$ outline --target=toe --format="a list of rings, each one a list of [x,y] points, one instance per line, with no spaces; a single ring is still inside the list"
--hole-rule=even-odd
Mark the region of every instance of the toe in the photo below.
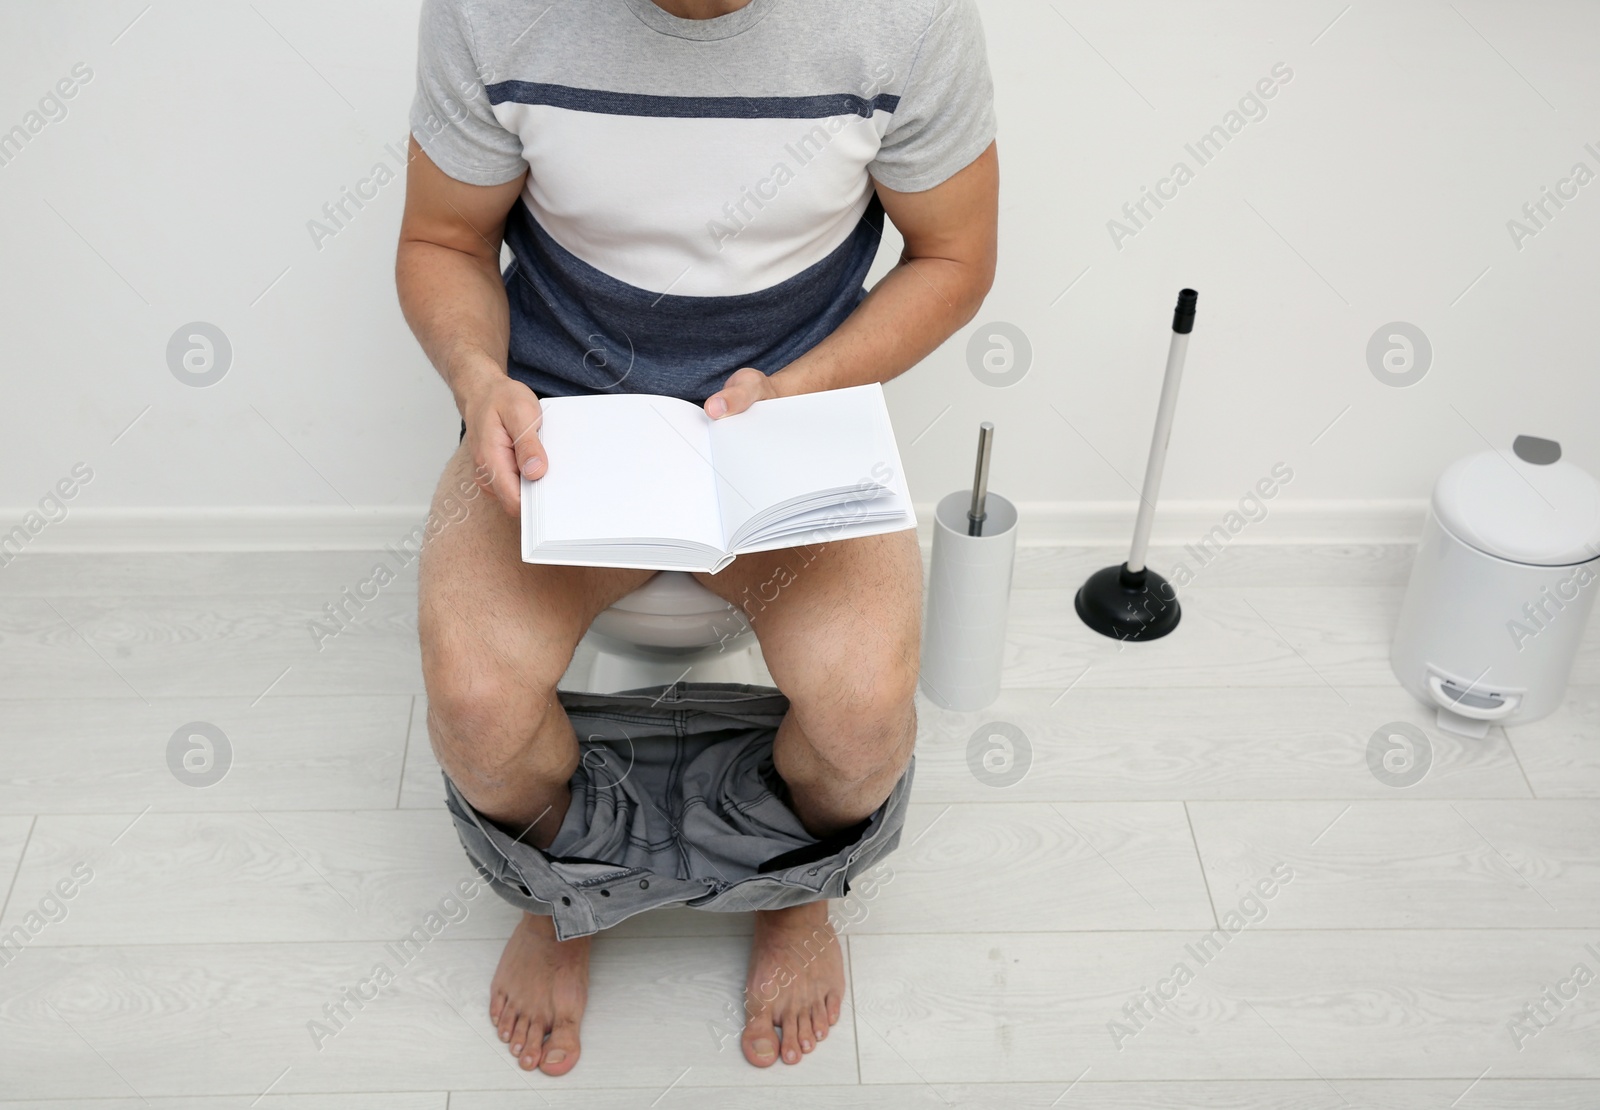
[[[770,1013],[764,1012],[752,1017],[747,1025],[741,1041],[743,1051],[747,1060],[755,1066],[764,1068],[772,1065],[777,1059],[778,1038],[773,1026]]]
[[[498,1027],[506,1001],[505,993],[495,989],[492,994],[489,1011],[492,1023]]]
[[[528,1039],[529,1019],[525,1016],[519,1016],[514,1023],[509,1041],[510,1053],[514,1056],[521,1056]]]
[[[840,1019],[842,1010],[841,996],[835,993],[830,992],[827,997],[826,1002],[827,1019],[830,1026],[838,1023]]]
[[[812,1028],[819,1042],[827,1037],[829,1030],[829,1020],[824,999],[814,1004],[811,1014]]]
[[[781,1035],[781,1054],[785,1063],[790,1064],[798,1063],[802,1054],[799,1033],[799,1021],[794,1011],[788,1011],[782,1019]]]
[[[544,1048],[541,1068],[547,1075],[558,1076],[567,1073],[576,1064],[580,1049],[578,1032],[579,1028],[577,1021],[570,1019],[557,1019]]]
[[[810,1010],[806,1007],[797,1011],[795,1021],[799,1046],[803,1053],[809,1053],[815,1049],[816,1039]]]
[[[527,1025],[525,1040],[518,1059],[519,1066],[530,1071],[540,1067],[545,1052],[545,1039],[549,1032],[551,1022],[547,1017],[537,1016],[530,1019]]]
[[[510,1043],[517,1024],[522,1016],[514,1005],[508,999],[502,1007],[498,1021],[498,1035],[502,1042]]]

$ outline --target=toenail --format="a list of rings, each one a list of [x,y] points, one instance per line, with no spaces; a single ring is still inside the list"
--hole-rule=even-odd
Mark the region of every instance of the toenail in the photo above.
[[[520,1054],[523,1047],[521,1043],[512,1046],[513,1054]]]
[[[768,1040],[762,1039],[754,1042],[753,1047],[756,1055],[764,1057],[773,1055],[774,1051],[774,1046],[772,1042]]]
[[[545,1061],[549,1064],[558,1064],[565,1059],[566,1055],[565,1050],[555,1049],[546,1054]]]
[[[521,1062],[525,1068],[531,1068],[533,1064],[533,1059],[531,1055],[523,1057]]]

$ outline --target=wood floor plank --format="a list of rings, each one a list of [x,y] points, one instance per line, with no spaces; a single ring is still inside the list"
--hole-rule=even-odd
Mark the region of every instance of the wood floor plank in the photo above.
[[[501,948],[496,942],[436,939],[406,966],[377,943],[174,945],[31,949],[5,971],[5,990],[0,993],[0,1065],[12,1098],[156,1097],[218,1095],[254,1097],[275,1081],[274,1093],[468,1089],[500,1091],[627,1087],[664,1091],[689,1068],[700,1086],[839,1085],[858,1081],[850,1010],[803,1066],[755,1070],[741,1056],[737,1043],[747,947],[738,936],[640,940],[603,936],[595,942],[583,1057],[572,1073],[558,1080],[520,1072],[488,1023],[488,985]],[[329,1036],[311,1028],[334,1002],[372,977],[382,963],[391,979]]]
[[[408,695],[342,697],[270,697],[253,706],[241,698],[156,698],[147,704],[135,697],[0,700],[0,734],[28,740],[0,744],[0,813],[137,813],[149,805],[159,810],[364,808],[394,805],[411,708]],[[207,786],[205,773],[184,771],[183,752],[205,760],[201,741],[172,740],[180,728],[195,721],[215,726],[228,741],[225,754],[213,739],[213,760],[226,760],[223,778]],[[179,770],[174,772],[168,752],[176,750]]]
[[[1179,632],[1151,643],[1131,644],[1111,640],[1086,629],[1072,607],[1076,589],[1014,589],[1011,600],[1003,685],[1062,689],[1078,678],[1085,687],[1262,686],[1324,686],[1331,705],[1348,697],[1348,686],[1395,686],[1388,651],[1404,590],[1400,587],[1352,586],[1217,588],[1207,586],[1188,591],[1180,598],[1184,614]],[[1600,685],[1600,630],[1590,629],[1572,671],[1574,683]]]
[[[1085,627],[1073,609],[1074,588],[1012,591],[1003,685],[1061,689],[1078,680],[1085,688],[1253,686],[1313,686],[1331,682],[1330,703],[1338,703],[1340,685],[1392,685],[1384,654],[1375,647],[1389,638],[1388,624],[1399,601],[1399,590],[1384,587],[1322,588],[1203,588],[1184,593],[1181,631],[1155,642],[1132,644],[1109,639]],[[1329,659],[1339,649],[1345,664],[1335,670]]]
[[[341,625],[325,609],[341,600],[338,594],[270,595],[8,598],[0,602],[0,696],[20,698],[136,697],[143,700],[179,696],[243,697],[247,702],[270,695],[317,694],[411,694],[422,692],[414,594],[394,591],[380,593]],[[318,637],[316,626],[339,634]]]
[[[1220,548],[1214,543],[1204,552],[1193,545],[1152,545],[1147,554],[1147,565],[1171,580],[1180,561],[1190,569],[1194,588],[1277,586],[1284,587],[1347,586],[1406,586],[1416,547],[1408,544],[1301,544],[1292,545],[1234,544]],[[1076,589],[1089,575],[1103,567],[1118,565],[1128,557],[1127,547],[1018,546],[1013,583],[1016,589]]]
[[[1325,586],[1314,589],[1250,588],[1234,591],[1234,600],[1243,601],[1284,640],[1292,645],[1305,663],[1341,692],[1346,685],[1389,685],[1396,681],[1387,658],[1405,589],[1344,586]],[[1600,622],[1591,622],[1575,657],[1571,679],[1576,684],[1600,685]]]
[[[1397,790],[1374,775],[1367,757],[1373,734],[1395,720],[1420,727],[1428,739],[1432,762],[1421,781],[1406,789],[1407,797],[1530,797],[1504,733],[1494,728],[1484,740],[1470,740],[1436,729],[1432,713],[1399,687],[1349,687],[1342,702],[1323,687],[1236,689],[1153,688],[1144,690],[1086,688],[1086,681],[1068,690],[1003,690],[994,704],[981,711],[952,713],[920,697],[915,797],[919,802],[1241,798],[1393,798]],[[1022,772],[999,773],[984,766],[985,752]],[[1019,743],[998,724],[1018,729],[1025,743]]]
[[[1318,1081],[1200,1082],[1099,1082],[1085,1078],[1062,1100],[1063,1084],[908,1085],[836,1086],[762,1090],[760,1104],[773,1110],[854,1110],[865,1105],[893,1110],[945,1110],[980,1107],[1038,1109],[1067,1106],[1080,1110],[1416,1110],[1421,1107],[1447,1108],[1463,1093],[1461,1081],[1341,1081],[1339,1088],[1349,1100],[1345,1103]],[[753,1094],[745,1089],[696,1087],[684,1082],[659,1095],[648,1087],[602,1091],[553,1085],[542,1091],[455,1091],[449,1095],[449,1110],[635,1110],[650,1106],[662,1109],[749,1110]],[[1476,1084],[1458,1105],[1476,1110],[1592,1110],[1600,1093],[1600,1081],[1500,1080],[1489,1077]],[[446,1095],[442,1094],[267,1095],[253,1106],[258,1110],[444,1110]],[[251,1097],[230,1098],[89,1099],[71,1101],[76,1110],[251,1110]],[[0,1110],[66,1110],[62,1101],[0,1101]]]
[[[145,697],[122,677],[114,663],[97,655],[92,640],[84,639],[50,599],[8,597],[0,598],[0,697],[39,697],[57,699],[96,697]]]
[[[1380,802],[1197,802],[1190,805],[1196,839],[1219,912],[1273,867],[1287,863],[1294,871],[1294,879],[1273,902],[1263,928],[1592,928],[1600,925],[1600,800],[1466,800],[1454,802],[1416,800]]]
[[[1600,685],[1570,686],[1564,703],[1548,717],[1531,723],[1508,725],[1506,731],[1537,796],[1552,798],[1575,797],[1600,798]]]
[[[1203,963],[1190,954],[1199,933],[1017,934],[905,937],[861,935],[851,940],[863,1083],[1073,1082],[1089,1068],[1094,1079],[1279,1080],[1326,1081],[1340,1093],[1347,1078],[1459,1079],[1458,1092],[1489,1068],[1497,1078],[1593,1079],[1600,1075],[1600,1006],[1571,1004],[1522,1048],[1507,1026],[1512,1017],[1582,960],[1593,970],[1592,931],[1495,930],[1363,932],[1335,931],[1293,932],[1245,929]],[[1141,1023],[1127,1015],[1144,991],[1172,989],[1180,961],[1193,973],[1181,991]]]
[[[262,1096],[239,1095],[141,1099],[133,1096],[123,1098],[55,1100],[0,1101],[0,1110],[68,1110],[69,1105],[74,1110],[217,1110],[448,1110],[449,1092],[386,1092],[381,1093],[280,1095],[272,1092]]]
[[[234,596],[242,594],[326,594],[331,597],[370,578],[377,562],[384,562],[396,579],[387,589],[416,592],[416,561],[408,552],[347,550],[341,551],[143,552],[23,554],[5,565],[5,595],[13,597],[172,596],[178,584],[187,596]]]
[[[43,816],[37,825],[16,884],[18,908],[25,907],[82,864],[94,873],[63,922],[51,927],[34,945],[160,944],[180,940],[196,943],[344,940],[397,941],[435,912],[449,923],[444,932],[451,937],[506,937],[517,915],[485,886],[472,900],[459,897],[458,884],[475,887],[476,873],[462,849],[443,807],[428,811],[267,811]],[[14,924],[13,912],[0,925]]]
[[[1213,917],[1183,807],[1176,802],[1051,804],[995,802],[911,805],[898,850],[861,881],[837,910],[853,931],[865,933],[982,932],[1210,927]]]
[[[34,817],[26,815],[0,816],[0,912],[3,912],[17,875],[28,838],[34,823]]]
[[[1344,1101],[1320,1081],[1100,1082],[1087,1078],[1077,1083],[993,1084],[883,1084],[762,1091],[761,1106],[773,1110],[853,1110],[865,1106],[890,1110],[952,1110],[956,1108],[1043,1110],[1389,1110],[1449,1109],[1455,1102],[1461,1110],[1592,1110],[1600,1093],[1600,1080],[1500,1080],[1490,1077],[1472,1086],[1468,1097],[1462,1098],[1468,1081],[1340,1081]],[[663,1110],[749,1110],[751,1095],[745,1090],[690,1087],[691,1076],[653,1104],[654,1092],[635,1090],[607,1091],[491,1092],[453,1091],[449,1110],[634,1110],[650,1104]]]

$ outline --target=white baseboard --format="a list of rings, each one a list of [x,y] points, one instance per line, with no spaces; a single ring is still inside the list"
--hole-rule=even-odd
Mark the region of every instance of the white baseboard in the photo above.
[[[67,519],[48,524],[25,544],[27,552],[103,552],[311,550],[378,550],[411,535],[424,519],[426,508],[421,505],[363,510],[330,507],[283,509],[73,509]],[[1421,500],[1365,501],[1325,500],[1266,504],[1267,514],[1251,522],[1240,515],[1237,502],[1175,501],[1159,505],[1151,542],[1158,546],[1179,546],[1196,542],[1214,527],[1231,528],[1229,543],[1286,544],[1416,543],[1427,504]],[[1130,541],[1136,506],[1131,502],[1020,502],[1019,544],[1026,546],[1120,546]],[[0,510],[0,546],[11,528],[23,521],[30,509]],[[916,504],[922,539],[930,538],[935,504]]]

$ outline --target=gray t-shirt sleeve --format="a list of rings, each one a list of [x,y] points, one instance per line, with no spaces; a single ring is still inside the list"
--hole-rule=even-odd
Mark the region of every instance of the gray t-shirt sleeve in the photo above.
[[[513,180],[527,169],[520,137],[503,126],[493,115],[484,86],[485,71],[474,40],[467,0],[423,0],[419,33],[417,84],[410,115],[410,127],[420,146],[440,169],[452,178],[474,185],[497,185]]]
[[[877,158],[867,167],[875,179],[895,191],[918,192],[933,188],[973,162],[996,137],[997,124],[993,107],[993,86],[986,53],[985,36],[974,0],[936,0],[929,24],[915,53],[897,108],[892,115]]]

